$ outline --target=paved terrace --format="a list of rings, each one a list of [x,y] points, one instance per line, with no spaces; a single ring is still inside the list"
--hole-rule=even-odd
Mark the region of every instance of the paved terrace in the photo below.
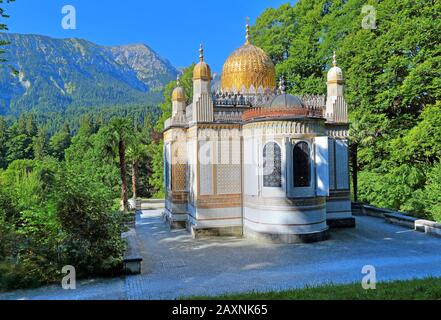
[[[137,218],[137,231],[144,259],[142,275],[109,279],[83,281],[77,284],[77,290],[71,291],[62,290],[59,286],[52,286],[39,289],[0,294],[0,299],[173,299],[184,296],[199,295],[213,295],[235,292],[277,290],[329,283],[338,283],[361,282],[362,277],[361,270],[364,265],[375,265],[378,281],[419,278],[429,276],[441,276],[441,240],[418,232],[385,223],[383,219],[361,216],[357,217],[357,229],[333,230],[329,241],[312,244],[290,245],[278,245],[257,243],[247,239],[227,238],[215,238],[195,240],[184,230],[170,231],[160,220],[161,210],[145,210]]]

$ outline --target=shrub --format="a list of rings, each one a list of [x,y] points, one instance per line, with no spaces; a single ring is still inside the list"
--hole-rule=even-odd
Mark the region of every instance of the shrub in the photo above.
[[[112,193],[100,182],[91,180],[88,175],[66,169],[63,181],[60,185],[57,198],[57,216],[65,235],[63,242],[63,264],[75,266],[78,276],[84,276],[92,274],[105,274],[114,272],[120,267],[124,245],[121,235],[123,231],[123,215],[119,212],[112,211]]]

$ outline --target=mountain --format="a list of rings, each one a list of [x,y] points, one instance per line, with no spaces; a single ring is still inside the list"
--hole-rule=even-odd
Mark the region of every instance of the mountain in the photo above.
[[[118,105],[155,104],[161,99],[161,91],[168,82],[176,78],[177,70],[167,61],[163,59],[149,47],[143,44],[116,46],[101,46],[86,40],[72,38],[68,39],[56,39],[45,36],[2,33],[0,39],[11,42],[5,48],[6,52],[3,56],[8,62],[0,68],[0,115],[17,115],[26,111],[33,111],[39,113],[61,113],[78,109]]]

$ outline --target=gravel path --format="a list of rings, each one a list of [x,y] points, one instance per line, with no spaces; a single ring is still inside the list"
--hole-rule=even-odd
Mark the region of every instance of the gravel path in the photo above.
[[[137,218],[137,234],[144,259],[142,275],[80,282],[76,290],[66,291],[57,286],[47,287],[39,289],[0,294],[0,299],[128,299],[132,300],[145,299],[173,299],[184,296],[199,295],[214,295],[231,292],[261,291],[286,289],[326,283],[338,283],[361,282],[363,275],[361,271],[364,265],[373,265],[376,269],[378,281],[418,278],[430,276],[441,276],[441,240],[421,233],[388,224],[380,219],[362,216],[357,218],[357,229],[332,230],[330,241],[312,244],[292,245],[278,245],[257,243],[247,239],[227,238],[215,238],[194,240],[185,230],[171,231],[161,222],[159,210],[144,210]]]

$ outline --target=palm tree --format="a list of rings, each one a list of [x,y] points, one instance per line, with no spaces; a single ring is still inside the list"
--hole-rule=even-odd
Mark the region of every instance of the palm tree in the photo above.
[[[139,136],[141,134],[136,134],[138,136],[128,148],[127,151],[127,158],[131,161],[132,173],[132,198],[135,199],[137,198],[137,188],[138,168],[138,162],[148,157],[148,146],[144,144]]]
[[[117,154],[120,173],[121,185],[121,196],[123,204],[123,208],[124,212],[128,212],[129,208],[128,199],[128,189],[126,177],[127,176],[126,159],[126,147],[129,143],[133,135],[133,131],[131,123],[128,119],[117,117],[119,118],[113,118],[108,125],[103,130],[105,142],[105,153],[110,156],[115,157]]]

